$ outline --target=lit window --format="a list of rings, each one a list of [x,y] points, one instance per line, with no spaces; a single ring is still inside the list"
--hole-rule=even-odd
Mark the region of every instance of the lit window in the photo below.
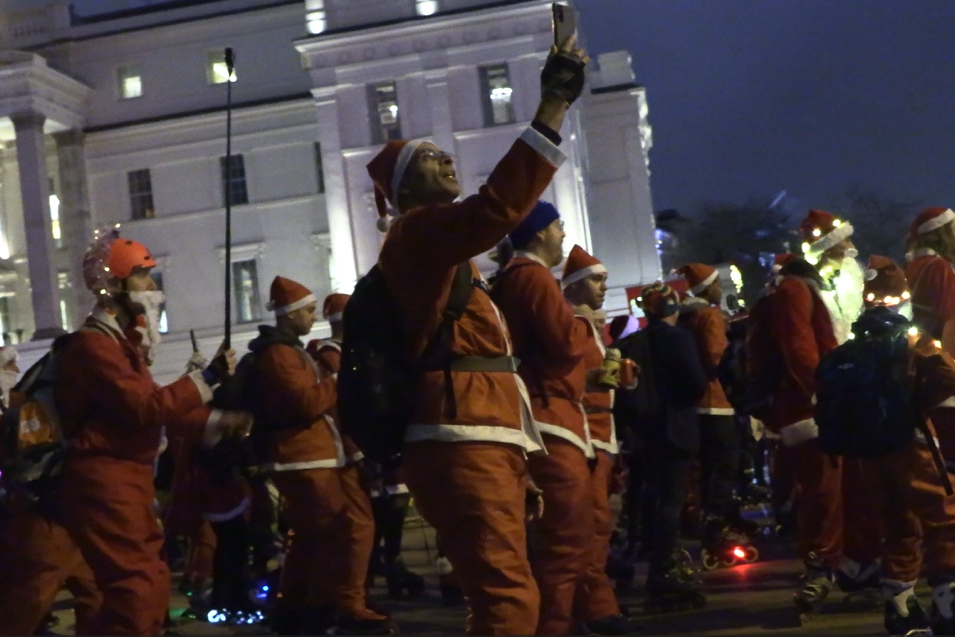
[[[117,69],[117,76],[119,88],[119,93],[122,99],[130,99],[137,98],[142,96],[142,82],[138,66],[134,65],[126,65]]]
[[[369,114],[370,112],[372,134],[374,143],[384,143],[388,141],[401,139],[401,130],[396,88],[396,84],[391,82],[368,85]]]
[[[59,301],[61,324],[62,328],[68,332],[72,331],[71,308],[71,285],[69,272],[58,272],[58,286],[60,299]]]
[[[435,14],[438,10],[438,0],[416,0],[416,11],[419,16],[429,16]]]
[[[232,274],[237,322],[246,323],[261,320],[256,259],[249,260],[237,261],[232,264],[233,270]]]
[[[135,170],[128,173],[128,180],[131,210],[131,219],[136,220],[154,218],[155,214],[153,205],[153,201],[151,185],[151,178],[149,169]]]
[[[229,81],[235,82],[237,78],[234,67],[230,76],[225,59],[225,52],[223,48],[219,50],[211,51],[207,54],[207,79],[210,84],[220,84]]]
[[[19,338],[23,330],[15,330],[12,328],[11,309],[11,303],[13,294],[5,292],[0,295],[0,337],[2,337],[2,344],[5,345],[15,342],[19,342]],[[14,333],[17,337],[16,341],[13,340]]]
[[[509,77],[509,72],[507,64],[499,64],[479,68],[482,87],[485,116],[485,124],[489,126],[513,123],[515,119],[512,98],[513,91]]]
[[[326,27],[326,15],[324,9],[324,0],[306,0],[306,24],[308,32],[312,34],[318,34],[324,31]]]
[[[51,232],[54,242],[56,248],[62,248],[62,241],[59,211],[60,201],[55,192],[53,179],[51,177],[50,182],[50,189],[49,204],[51,224]]]
[[[230,159],[228,175],[226,168],[226,157],[220,157],[220,168],[223,187],[223,205],[227,193],[226,188],[228,188],[228,192],[230,204],[247,204],[249,200],[246,182],[246,175],[244,167],[244,160],[243,155],[232,155]]]

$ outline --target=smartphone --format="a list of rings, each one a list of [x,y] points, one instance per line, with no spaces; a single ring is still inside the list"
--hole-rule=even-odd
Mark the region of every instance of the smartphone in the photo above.
[[[554,2],[552,6],[554,41],[555,45],[559,46],[570,37],[577,34],[577,16],[574,8],[567,5]]]

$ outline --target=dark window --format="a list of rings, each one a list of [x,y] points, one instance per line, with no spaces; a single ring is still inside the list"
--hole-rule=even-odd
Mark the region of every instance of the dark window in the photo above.
[[[223,186],[223,196],[226,197],[226,188],[229,188],[228,192],[231,197],[231,204],[248,204],[248,195],[244,163],[244,159],[242,155],[232,155],[230,161],[229,173],[227,176],[226,165],[226,157],[220,157],[220,164]]]
[[[315,142],[314,146],[317,184],[317,192],[321,194],[325,193],[325,182],[320,142]]]
[[[509,76],[508,64],[498,64],[479,68],[481,82],[486,126],[492,126],[513,123],[515,118],[512,100],[513,91]]]
[[[368,85],[369,115],[370,113],[372,135],[374,143],[384,143],[388,141],[401,139],[401,130],[398,104],[396,90],[396,84],[391,82]]]
[[[128,179],[131,209],[131,219],[136,220],[155,218],[155,213],[152,192],[150,172],[149,169],[135,170],[128,173]]]

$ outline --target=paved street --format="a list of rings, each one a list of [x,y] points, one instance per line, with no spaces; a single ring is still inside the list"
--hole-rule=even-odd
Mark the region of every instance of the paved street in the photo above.
[[[709,635],[752,634],[811,634],[884,635],[881,606],[875,608],[857,600],[847,605],[843,603],[843,594],[837,592],[832,595],[823,613],[810,625],[801,627],[791,601],[793,591],[798,587],[801,566],[789,544],[767,540],[762,544],[763,562],[705,573],[708,603],[705,609],[645,616],[648,634],[705,634]],[[376,586],[373,595],[374,600],[392,611],[404,634],[461,634],[464,623],[464,611],[460,608],[446,608],[441,605],[437,589],[437,577],[431,564],[434,558],[433,533],[417,520],[409,519],[405,537],[405,559],[411,569],[427,576],[429,587],[424,599],[396,603],[387,599],[382,586]],[[180,632],[190,635],[265,634],[265,630],[258,627],[231,628],[192,620],[180,625]],[[635,616],[643,616],[641,587],[645,564],[639,564],[635,584],[631,590],[619,592],[619,598]],[[64,596],[57,604],[60,624],[55,630],[61,634],[71,634],[73,620],[68,598]],[[173,600],[174,615],[178,616],[187,605],[185,598],[178,595]],[[923,602],[929,599],[927,591],[921,590]]]

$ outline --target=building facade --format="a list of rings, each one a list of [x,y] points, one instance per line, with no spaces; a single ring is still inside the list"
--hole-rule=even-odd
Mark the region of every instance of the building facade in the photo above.
[[[158,259],[157,279],[168,296],[163,328],[169,333],[153,370],[161,381],[177,376],[189,355],[191,329],[208,355],[223,337],[225,269],[225,199],[228,191],[232,218],[233,346],[241,352],[260,322],[267,321],[268,285],[277,273],[296,278],[321,297],[332,291],[350,292],[356,280],[375,263],[382,236],[377,232],[372,187],[364,166],[388,138],[428,137],[455,155],[464,193],[475,191],[532,116],[538,100],[538,75],[551,43],[550,4],[541,0],[204,0],[162,2],[129,10],[118,0],[115,12],[83,17],[62,2],[3,11],[0,22],[0,338],[19,347],[28,359],[45,351],[50,337],[79,325],[93,301],[82,285],[80,260],[94,228],[120,223],[123,235],[145,242]],[[660,269],[654,243],[648,160],[651,138],[643,89],[636,85],[627,53],[601,55],[585,95],[561,131],[569,157],[546,194],[564,214],[568,249],[576,242],[597,254],[611,270],[610,310],[626,311],[625,287],[658,278]],[[231,163],[226,171],[227,100],[231,99]],[[231,83],[223,52],[229,46],[236,54]],[[496,266],[484,256],[478,262],[488,273]]]

